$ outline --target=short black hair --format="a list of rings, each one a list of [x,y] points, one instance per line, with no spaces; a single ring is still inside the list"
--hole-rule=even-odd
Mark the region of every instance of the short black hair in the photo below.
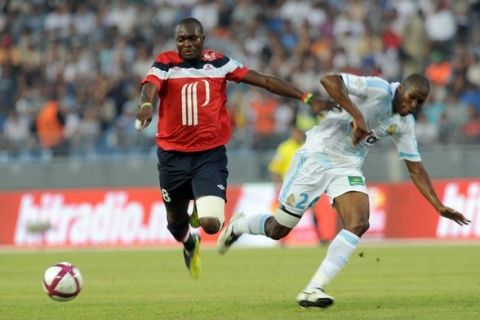
[[[177,26],[182,25],[188,25],[192,24],[196,26],[200,30],[202,34],[204,33],[203,26],[200,21],[195,18],[191,17],[187,17],[182,19],[177,23]]]
[[[419,74],[410,74],[403,82],[404,86],[410,88],[414,88],[425,92],[429,92],[430,90],[430,83],[428,79],[423,75]]]

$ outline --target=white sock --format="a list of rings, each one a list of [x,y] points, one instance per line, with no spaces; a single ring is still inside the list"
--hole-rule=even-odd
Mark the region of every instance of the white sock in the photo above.
[[[244,234],[242,233],[247,233],[255,235],[265,235],[265,221],[272,215],[266,214],[262,214],[260,215],[246,216],[242,217],[235,221],[233,228],[233,233],[237,235]]]
[[[356,235],[344,229],[342,229],[330,244],[328,248],[326,256],[317,270],[307,286],[307,289],[318,288],[323,288],[336,276],[338,272],[342,270],[347,263],[349,258],[359,244],[360,238]]]

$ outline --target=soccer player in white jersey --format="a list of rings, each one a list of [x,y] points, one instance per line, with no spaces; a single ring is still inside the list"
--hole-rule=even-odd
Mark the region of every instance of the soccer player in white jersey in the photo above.
[[[421,161],[414,132],[415,121],[412,114],[417,112],[429,95],[430,87],[429,82],[424,76],[416,74],[410,75],[402,83],[389,83],[377,77],[361,77],[348,74],[331,74],[323,77],[321,83],[333,100],[346,110],[359,110],[363,116],[369,132],[359,143],[355,143],[355,139],[348,139],[352,132],[352,117],[345,111],[339,113],[329,112],[324,120],[307,132],[306,142],[296,153],[285,178],[279,196],[279,208],[275,215],[260,215],[246,216],[241,213],[235,213],[226,228],[222,231],[217,244],[218,250],[223,255],[243,233],[264,235],[274,239],[280,239],[286,236],[297,224],[305,211],[316,203],[322,193],[326,193],[343,223],[343,228],[329,245],[326,256],[306,287],[297,295],[297,302],[304,307],[327,307],[333,304],[334,298],[324,292],[325,286],[343,269],[351,255],[360,243],[360,237],[369,229],[369,200],[363,174],[361,168],[370,146],[383,137],[391,136],[398,152],[399,158],[405,160],[411,179],[417,188],[441,216],[452,220],[461,225],[467,225],[470,221],[457,211],[443,205],[432,186],[429,176]]]

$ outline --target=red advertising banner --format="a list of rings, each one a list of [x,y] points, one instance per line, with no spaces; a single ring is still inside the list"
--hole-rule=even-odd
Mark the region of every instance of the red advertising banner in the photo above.
[[[171,235],[163,228],[166,224],[165,209],[163,205],[159,200],[159,192],[154,188],[130,188],[123,190],[87,189],[0,193],[0,203],[2,203],[0,230],[0,244],[17,245],[72,245],[76,246],[101,244],[105,245],[144,244],[162,242],[172,242]],[[47,228],[47,232],[41,233],[41,229]]]
[[[158,189],[154,187],[139,188],[109,189],[103,188],[0,192],[0,245],[29,246],[98,246],[159,245],[175,244],[174,240],[166,228],[166,211]],[[434,184],[440,198],[445,204],[462,212],[472,221],[471,225],[461,227],[447,219],[441,218],[416,189],[412,183],[369,185],[370,207],[370,228],[363,238],[425,238],[474,239],[480,238],[480,179],[434,181]],[[226,209],[226,218],[227,222],[233,212],[240,210],[246,214],[273,213],[276,195],[272,183],[263,184],[246,184],[229,188]],[[318,240],[312,215],[316,215],[319,221],[319,233],[322,240],[331,240],[335,235],[339,227],[337,215],[331,207],[326,197],[322,197],[315,207],[309,211],[285,240],[286,243],[299,244],[315,244]],[[275,242],[265,237],[248,237],[240,237],[240,244],[249,245],[275,245]],[[202,234],[202,242],[213,244],[217,235]]]
[[[460,226],[454,222],[448,219],[440,217],[436,212],[417,190],[413,184],[389,185],[387,206],[388,218],[385,227],[385,237],[390,238],[438,238],[461,239],[480,238],[480,179],[469,179],[467,180],[455,180],[435,181],[434,186],[438,195],[445,205],[453,208],[463,213],[466,217],[472,221],[470,225],[466,226]]]

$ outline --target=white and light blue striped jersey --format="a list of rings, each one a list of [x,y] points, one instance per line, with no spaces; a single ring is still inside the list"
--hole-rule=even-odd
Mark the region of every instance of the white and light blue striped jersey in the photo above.
[[[378,77],[361,77],[348,74],[341,75],[351,99],[356,105],[363,115],[368,128],[373,133],[355,146],[351,143],[352,117],[346,111],[338,112],[328,112],[325,118],[316,126],[307,132],[307,139],[302,149],[306,151],[313,156],[326,168],[340,167],[361,168],[370,147],[383,137],[391,136],[396,147],[400,159],[412,161],[421,161],[414,132],[415,121],[412,115],[402,117],[392,111],[392,100],[399,83],[390,83]]]

